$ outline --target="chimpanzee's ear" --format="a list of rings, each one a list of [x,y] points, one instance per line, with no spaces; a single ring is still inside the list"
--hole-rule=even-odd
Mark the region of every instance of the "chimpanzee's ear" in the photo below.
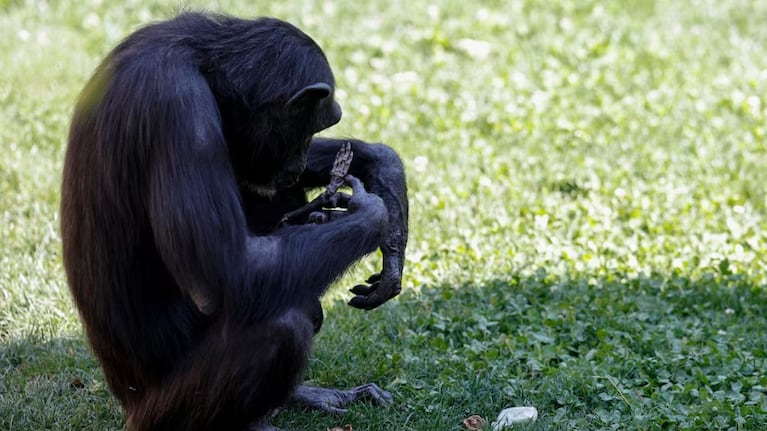
[[[332,91],[332,87],[329,84],[322,82],[311,84],[301,89],[292,96],[286,103],[284,108],[289,114],[294,115],[302,111],[315,105],[316,103],[330,95]]]

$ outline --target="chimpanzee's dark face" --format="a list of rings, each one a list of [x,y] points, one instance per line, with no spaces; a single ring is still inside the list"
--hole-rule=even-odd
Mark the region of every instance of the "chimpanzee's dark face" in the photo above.
[[[297,144],[294,150],[286,157],[279,170],[274,176],[272,184],[275,191],[282,190],[295,184],[305,169],[310,144],[312,136],[316,133],[326,129],[336,124],[341,120],[342,112],[340,105],[333,98],[331,94],[318,102],[316,109],[312,112],[308,123],[313,125],[307,129],[307,133],[296,139]]]
[[[249,144],[250,149],[259,149],[259,153],[251,153],[243,160],[237,160],[241,157],[233,153],[233,164],[240,180],[253,192],[264,197],[268,197],[295,184],[305,169],[309,148],[313,135],[338,123],[342,115],[341,106],[334,100],[332,86],[324,83],[317,83],[300,90],[276,115],[267,115],[269,124],[264,127],[264,117],[254,123],[255,129],[271,131],[265,136],[255,132],[240,137],[252,140]]]

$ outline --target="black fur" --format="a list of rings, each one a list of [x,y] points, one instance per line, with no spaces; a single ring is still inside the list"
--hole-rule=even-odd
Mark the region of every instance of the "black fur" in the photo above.
[[[61,225],[64,260],[70,287],[90,343],[104,370],[108,385],[126,410],[129,428],[136,430],[239,430],[263,422],[269,412],[285,403],[298,383],[310,352],[312,336],[323,320],[318,300],[330,283],[357,259],[381,246],[384,257],[383,273],[373,285],[357,287],[356,307],[373,308],[399,293],[407,231],[407,205],[405,179],[400,160],[389,147],[352,141],[355,160],[349,172],[365,183],[356,185],[347,215],[326,223],[277,228],[279,216],[306,203],[305,189],[327,184],[334,154],[346,140],[312,139],[313,134],[339,121],[341,111],[333,100],[333,75],[322,51],[310,38],[291,25],[275,19],[248,20],[190,13],[143,28],[131,35],[107,57],[83,91],[73,116],[62,181]]]

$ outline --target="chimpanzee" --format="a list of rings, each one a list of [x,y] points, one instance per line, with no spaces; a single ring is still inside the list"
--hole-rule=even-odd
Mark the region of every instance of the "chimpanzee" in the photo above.
[[[246,19],[191,12],[139,29],[118,45],[97,69],[78,101],[71,125],[62,181],[61,226],[64,261],[68,282],[91,345],[105,373],[107,383],[126,411],[128,427],[134,430],[269,430],[268,415],[291,400],[337,413],[359,396],[389,403],[391,395],[371,383],[348,391],[298,386],[309,355],[312,339],[323,319],[319,297],[353,262],[381,247],[384,269],[354,289],[350,306],[373,309],[399,293],[407,234],[408,207],[404,171],[400,158],[386,145],[312,137],[340,120],[341,111],[334,99],[334,77],[324,54],[312,39],[290,24],[272,18]],[[354,194],[339,200],[348,211],[324,223],[280,225],[282,215],[307,203],[306,190],[326,185],[336,152],[348,141],[355,156],[345,180]]]

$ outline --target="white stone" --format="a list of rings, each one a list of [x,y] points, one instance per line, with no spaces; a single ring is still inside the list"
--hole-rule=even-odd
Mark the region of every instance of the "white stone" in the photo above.
[[[538,414],[537,409],[534,407],[513,407],[502,410],[493,424],[493,431],[500,431],[512,426],[517,423],[524,423],[537,420]]]

